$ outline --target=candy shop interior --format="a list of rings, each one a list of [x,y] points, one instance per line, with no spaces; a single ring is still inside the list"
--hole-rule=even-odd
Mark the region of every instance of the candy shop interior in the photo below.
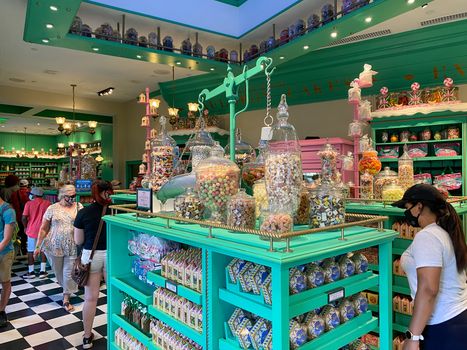
[[[91,338],[84,338],[85,288],[72,295],[73,312],[63,307],[61,284],[47,263],[48,279],[27,279],[28,263],[17,255],[11,270],[12,293],[6,307],[7,327],[0,327],[0,349],[144,349],[269,350],[295,349],[408,350],[406,336],[414,310],[411,288],[400,259],[420,229],[410,225],[402,209],[391,206],[414,184],[432,184],[449,201],[467,228],[467,143],[462,142],[467,130],[467,3],[463,0],[211,0],[158,2],[49,0],[7,0],[0,4],[0,27],[3,31],[0,61],[0,189],[7,189],[13,174],[31,189],[39,186],[53,203],[62,184],[75,184],[78,201],[87,206],[93,201],[89,187],[95,179],[110,180],[114,188],[110,214],[102,218],[106,228],[106,282],[100,288]]]

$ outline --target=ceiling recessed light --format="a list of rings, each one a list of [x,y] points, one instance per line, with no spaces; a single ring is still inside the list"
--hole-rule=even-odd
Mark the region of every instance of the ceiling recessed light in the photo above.
[[[421,6],[423,9],[427,7],[428,7],[428,3],[426,3]]]
[[[58,7],[52,5],[52,6],[49,7],[51,11],[58,11]]]
[[[176,61],[177,66],[178,65],[181,65],[181,62],[180,61]]]
[[[140,55],[136,55],[137,58],[140,59],[143,57]]]
[[[307,45],[303,46],[303,48],[304,50],[308,50],[310,48],[308,47],[310,46]]]
[[[407,2],[409,5],[414,3],[416,1],[414,0],[407,0]]]
[[[370,23],[372,21],[372,17],[367,17],[366,19],[365,17],[365,22],[368,23]]]
[[[283,56],[280,56],[279,59],[282,60],[286,57]]]
[[[46,28],[49,29],[55,28],[54,27],[54,25],[52,24],[46,24]]]
[[[38,122],[38,123],[35,124],[38,126],[42,125]]]
[[[211,71],[214,71],[214,68],[210,68]]]
[[[49,40],[47,39],[42,39],[42,42],[45,43],[49,43]]]
[[[99,48],[95,47],[93,47],[92,50],[97,52],[98,50],[99,52]]]
[[[337,36],[337,32],[335,31],[331,33],[331,37],[334,38],[338,37]]]

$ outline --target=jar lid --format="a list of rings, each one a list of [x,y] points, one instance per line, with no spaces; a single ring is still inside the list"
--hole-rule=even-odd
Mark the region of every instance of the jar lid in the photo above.
[[[391,168],[386,166],[376,177],[377,179],[381,178],[392,177],[396,177],[398,176],[397,172],[390,169]]]

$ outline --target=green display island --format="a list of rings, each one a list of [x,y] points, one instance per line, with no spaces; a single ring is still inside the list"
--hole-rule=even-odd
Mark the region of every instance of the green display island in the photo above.
[[[392,250],[392,262],[397,261],[403,253],[413,241],[414,229],[407,225],[407,231],[397,225],[405,222],[404,215],[404,209],[396,208],[387,203],[377,202],[367,203],[350,201],[346,205],[346,212],[353,213],[371,215],[383,215],[390,218],[384,222],[385,229],[395,229],[400,235],[393,241]],[[407,277],[396,271],[396,267],[394,265],[392,276],[392,283],[393,297],[404,297],[410,299],[410,289]],[[403,333],[407,330],[411,318],[410,314],[399,312],[402,310],[393,310],[393,329],[398,332]],[[467,222],[466,218],[467,212],[467,205],[464,198],[461,197],[453,200],[452,204],[458,214],[463,218],[464,230]],[[370,308],[377,312],[379,306],[375,305]],[[378,268],[374,265],[370,265],[376,273]],[[380,302],[383,298],[380,294],[379,298]]]
[[[248,315],[253,314],[263,319],[271,328],[273,346],[266,349],[283,350],[291,348],[289,337],[289,322],[330,303],[342,301],[367,289],[375,289],[380,293],[379,317],[374,317],[370,311],[356,313],[354,317],[315,338],[301,344],[300,350],[337,349],[378,328],[380,333],[380,349],[387,350],[392,349],[392,242],[398,233],[382,228],[385,217],[359,217],[360,222],[345,224],[339,227],[293,237],[287,241],[275,241],[255,234],[236,232],[210,225],[179,223],[168,217],[146,217],[140,213],[126,213],[116,214],[116,209],[130,211],[127,206],[113,206],[113,215],[104,217],[107,227],[108,261],[108,321],[109,349],[118,349],[114,339],[115,332],[121,328],[149,349],[162,349],[166,345],[161,346],[156,339],[122,314],[122,301],[129,296],[147,308],[149,314],[173,331],[196,343],[202,349],[239,350],[243,348],[231,331],[233,325],[228,322],[235,310],[241,309]],[[180,273],[177,281],[165,277],[164,269],[147,273],[147,283],[141,280],[131,272],[135,255],[129,252],[129,242],[136,233],[166,239],[198,250],[201,264],[201,283],[197,291],[180,282]],[[348,277],[326,282],[318,287],[304,290],[295,294],[291,293],[290,275],[303,265],[370,247],[379,247],[379,274],[369,271],[360,271]],[[202,307],[202,325],[197,330],[188,324],[182,322],[176,312],[167,312],[154,303],[154,290],[162,288],[181,300],[188,300],[196,307]],[[235,259],[241,259],[264,267],[269,274],[259,293],[245,292],[241,276],[234,283],[231,278]],[[377,224],[379,229],[361,226],[370,223]],[[307,229],[307,227],[294,227],[295,232]],[[175,269],[180,260],[174,266],[169,265],[166,269]],[[269,277],[270,289],[264,288]],[[270,304],[266,301],[267,293],[271,297]]]

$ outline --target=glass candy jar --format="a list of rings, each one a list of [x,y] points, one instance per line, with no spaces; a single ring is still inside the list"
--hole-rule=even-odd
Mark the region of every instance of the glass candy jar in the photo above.
[[[378,157],[377,153],[378,152],[372,149],[371,149],[366,151],[362,152],[362,159],[360,160],[358,165],[360,173],[364,173],[366,171],[373,176],[380,172],[382,166],[381,162]]]
[[[383,199],[383,188],[388,185],[391,184],[398,184],[398,176],[397,172],[393,171],[388,167],[385,167],[383,171],[382,171],[375,177],[374,184],[374,198],[377,199]]]
[[[205,130],[205,125],[204,118],[200,116],[200,126],[192,138],[190,138],[186,145],[186,151],[190,152],[191,158],[191,165],[193,171],[201,161],[208,158],[210,154],[211,148],[214,144],[214,141],[210,133]]]
[[[171,177],[178,161],[179,150],[175,140],[171,136],[167,134],[166,127],[166,118],[163,116],[160,117],[161,132],[151,141],[151,155],[150,160],[151,178],[152,190],[158,191]]]
[[[293,231],[293,219],[291,214],[286,210],[277,206],[273,206],[269,209],[266,209],[262,211],[259,219],[260,229],[262,231],[277,233],[284,233],[288,232]],[[268,239],[268,238],[261,236],[261,239]]]
[[[285,96],[283,93],[278,109],[277,118],[277,122],[273,127],[271,131],[271,138],[268,144],[268,150],[265,162],[265,173],[266,187],[270,203],[273,203],[283,208],[287,208],[291,214],[298,208],[298,199],[302,184],[302,180],[301,153],[295,129],[288,121],[289,114]]]
[[[414,183],[414,172],[413,159],[409,156],[408,151],[407,144],[404,147],[404,152],[400,158],[399,156],[398,163],[398,171],[399,185],[405,190],[411,187]]]
[[[256,214],[257,219],[262,211],[267,209],[269,204],[266,189],[266,185],[264,179],[256,181],[253,185],[253,196],[255,200]]]
[[[360,177],[360,198],[369,200],[374,198],[374,185],[373,187],[374,176],[366,170]]]
[[[193,46],[193,56],[196,57],[202,57],[203,52],[203,48],[201,44],[199,43],[198,38],[198,33],[196,33],[195,36],[195,43]]]
[[[322,170],[321,173],[323,179],[330,181],[335,172],[337,163],[338,153],[334,147],[330,143],[326,143],[323,147],[317,154],[321,159]]]
[[[209,211],[208,215],[208,219],[212,221],[225,222],[225,211],[229,197],[238,192],[239,184],[239,176],[240,170],[235,163],[224,157],[224,151],[217,141],[210,152],[210,157],[200,162],[195,170],[196,178],[196,190],[199,196]]]
[[[235,135],[235,161],[238,166],[241,167],[246,163],[254,161],[256,157],[255,152],[252,146],[241,139],[241,131],[237,127]],[[226,157],[229,157],[230,153],[230,141],[225,148]]]
[[[255,199],[251,196],[246,193],[245,189],[239,189],[238,193],[230,198],[227,205],[227,225],[229,226],[242,228],[249,229],[254,229],[256,224],[255,203]]]
[[[259,180],[264,178],[265,171],[264,154],[265,153],[267,144],[266,141],[261,140],[258,148],[259,150],[259,154],[255,161],[249,162],[243,165],[242,170],[242,180],[247,186],[252,187],[255,182]]]
[[[392,183],[385,186],[384,187],[382,191],[382,198],[384,201],[393,202],[400,200],[403,197],[404,193],[404,189],[396,183]]]
[[[345,200],[342,191],[338,190],[332,183],[323,182],[314,189],[310,190],[309,196],[310,200],[310,217],[309,224],[310,228],[314,228],[325,227],[333,225],[341,224],[345,222]]]
[[[294,224],[301,225],[307,225],[309,221],[310,209],[309,190],[303,185],[300,193],[299,202],[298,208],[294,215]]]
[[[199,198],[193,191],[192,187],[188,187],[185,192],[185,193],[178,196],[175,199],[174,205],[176,217],[190,219],[199,220],[203,220],[204,209],[204,205]]]

